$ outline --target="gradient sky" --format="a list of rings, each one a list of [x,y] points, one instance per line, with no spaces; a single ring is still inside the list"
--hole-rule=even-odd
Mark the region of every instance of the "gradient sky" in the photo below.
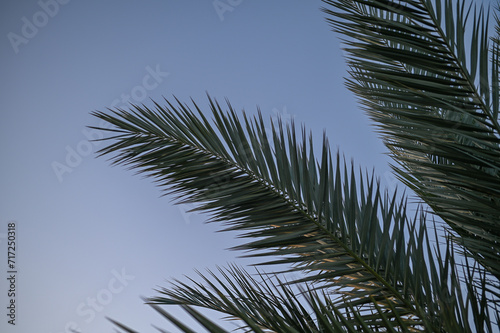
[[[221,101],[227,97],[235,108],[254,114],[258,105],[266,118],[294,120],[313,132],[318,144],[325,129],[333,150],[338,149],[357,164],[380,175],[382,184],[392,188],[396,183],[390,174],[384,147],[352,94],[344,87],[345,65],[338,36],[331,32],[320,11],[321,1],[255,1],[221,0],[230,10],[218,13],[212,0],[198,1],[123,1],[3,0],[0,6],[1,58],[0,76],[1,92],[0,150],[2,158],[0,177],[0,268],[0,332],[64,333],[72,325],[82,332],[113,332],[113,326],[105,317],[112,317],[138,330],[152,332],[151,324],[166,328],[172,327],[151,309],[143,304],[140,296],[153,296],[155,287],[168,285],[166,279],[194,275],[194,271],[234,262],[244,265],[254,261],[235,258],[239,254],[225,249],[239,243],[231,233],[214,233],[220,226],[204,223],[204,215],[185,213],[186,206],[174,206],[169,197],[160,197],[160,191],[152,182],[122,167],[112,167],[105,158],[96,159],[94,153],[100,146],[88,141],[102,134],[85,128],[100,123],[88,113],[114,106],[125,106],[128,101],[150,103],[149,98],[158,99],[174,95],[188,103],[190,96],[207,112],[206,92]],[[17,317],[15,328],[6,323],[7,224],[14,221],[17,225]]]

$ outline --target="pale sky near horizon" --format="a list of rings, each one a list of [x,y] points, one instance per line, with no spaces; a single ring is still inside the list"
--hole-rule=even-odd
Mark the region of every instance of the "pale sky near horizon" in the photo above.
[[[0,71],[1,97],[0,148],[2,158],[0,184],[0,311],[0,332],[23,332],[66,333],[70,327],[82,332],[113,332],[114,327],[104,317],[111,317],[143,332],[155,332],[151,324],[168,329],[173,327],[143,303],[139,296],[155,296],[154,288],[167,285],[166,279],[195,276],[194,270],[215,269],[230,262],[245,265],[255,260],[235,258],[241,254],[226,249],[239,243],[234,233],[216,233],[220,226],[203,223],[205,216],[186,212],[186,206],[175,206],[152,182],[123,167],[112,167],[106,158],[95,158],[95,151],[104,144],[89,142],[103,134],[86,128],[100,124],[89,112],[132,102],[151,104],[150,98],[157,100],[174,95],[186,103],[191,96],[208,114],[207,93],[222,102],[227,96],[235,109],[255,114],[257,105],[266,118],[292,120],[313,132],[317,145],[325,129],[333,151],[338,150],[365,170],[374,171],[391,191],[396,182],[389,172],[386,150],[351,92],[344,87],[346,68],[338,36],[331,32],[320,9],[321,1],[275,1],[221,0],[227,10],[222,12],[214,7],[214,1],[74,1],[64,0],[19,1],[7,0],[0,4],[1,66]],[[7,225],[16,222],[16,247],[16,326],[7,324]],[[173,312],[185,317],[182,312],[169,307]]]

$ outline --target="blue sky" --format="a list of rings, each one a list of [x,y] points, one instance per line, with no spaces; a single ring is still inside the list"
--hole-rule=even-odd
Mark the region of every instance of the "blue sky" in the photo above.
[[[212,268],[232,261],[244,265],[254,261],[237,258],[238,253],[225,250],[238,243],[232,233],[214,233],[220,226],[204,223],[204,215],[186,213],[186,206],[175,206],[169,197],[160,197],[160,191],[151,182],[122,167],[112,167],[105,158],[96,159],[94,153],[101,145],[88,141],[103,134],[86,128],[100,124],[89,112],[115,106],[125,106],[127,102],[150,103],[149,99],[176,96],[186,103],[191,97],[208,112],[205,92],[222,101],[226,96],[236,109],[255,114],[258,105],[267,119],[282,116],[285,121],[293,120],[312,131],[318,143],[325,129],[334,152],[337,148],[358,165],[376,172],[390,189],[395,179],[390,175],[384,148],[354,97],[343,85],[346,68],[338,37],[331,32],[320,11],[321,1],[250,1],[246,0],[198,1],[74,1],[62,0],[21,1],[6,0],[0,4],[1,56],[0,79],[2,89],[0,133],[1,170],[0,175],[0,261],[1,265],[0,306],[6,306],[6,235],[8,222],[17,225],[17,314],[15,327],[6,323],[5,309],[1,311],[0,331],[61,333],[72,327],[82,332],[113,332],[106,316],[119,320],[138,330],[153,331],[151,323],[168,329],[169,324],[141,302],[140,296],[154,296],[157,286],[167,286],[166,279],[194,275],[194,269]],[[213,4],[224,4],[227,11],[217,10]]]

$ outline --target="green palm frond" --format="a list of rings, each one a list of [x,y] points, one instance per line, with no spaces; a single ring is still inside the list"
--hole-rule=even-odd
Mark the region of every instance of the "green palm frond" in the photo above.
[[[228,319],[239,319],[243,321],[241,328],[250,329],[255,332],[261,331],[288,332],[319,332],[318,319],[312,317],[313,307],[305,308],[307,298],[298,296],[291,287],[281,281],[275,276],[264,275],[259,273],[259,280],[255,279],[247,272],[235,266],[231,266],[228,270],[218,269],[221,279],[213,272],[208,272],[212,279],[199,273],[205,283],[196,282],[193,278],[187,284],[176,280],[172,287],[162,289],[159,296],[149,299],[149,303],[153,304],[170,305],[196,306],[218,311],[229,316]],[[315,292],[307,291],[308,297],[320,298]],[[328,317],[322,319],[329,321]]]
[[[229,269],[219,269],[219,276],[209,271],[209,277],[200,273],[203,283],[190,278],[188,282],[175,281],[171,287],[159,290],[160,295],[146,300],[146,302],[183,332],[195,332],[158,305],[179,305],[186,311],[200,324],[211,332],[227,332],[194,308],[202,308],[219,311],[236,325],[234,331],[253,332],[281,332],[285,333],[330,332],[376,332],[373,327],[383,327],[391,332],[415,332],[415,329],[401,329],[407,320],[397,316],[395,320],[387,310],[377,305],[369,318],[362,318],[355,304],[348,304],[346,312],[341,312],[328,294],[324,290],[320,291],[300,286],[295,290],[276,276],[258,273],[258,279],[253,278],[247,271],[232,265]],[[448,321],[441,326],[448,332],[473,332],[454,322]],[[130,328],[113,320],[111,321],[127,332]],[[395,329],[394,320],[401,322],[401,327]]]
[[[405,200],[383,193],[372,176],[358,176],[354,169],[342,165],[340,156],[333,162],[324,136],[321,158],[315,158],[311,136],[307,137],[303,129],[301,138],[297,138],[295,127],[272,126],[272,136],[267,133],[261,116],[249,120],[246,116],[240,121],[228,102],[229,111],[225,113],[217,102],[209,98],[215,128],[194,103],[195,112],[180,102],[175,105],[168,101],[165,107],[159,105],[153,110],[143,106],[134,106],[132,111],[117,110],[110,114],[99,112],[93,113],[113,126],[99,129],[111,133],[113,142],[101,150],[99,154],[114,154],[112,162],[130,166],[151,177],[168,193],[176,195],[180,202],[192,202],[212,214],[211,220],[224,223],[227,230],[239,230],[244,238],[254,239],[237,248],[256,252],[252,256],[281,256],[279,260],[269,259],[263,263],[283,263],[310,274],[303,280],[336,295],[327,306],[345,321],[343,327],[352,326],[366,331],[377,330],[388,325],[398,331],[414,331],[423,330],[439,332],[445,325],[457,325],[466,331],[469,324],[466,296],[450,303],[450,295],[460,294],[460,283],[453,273],[456,268],[447,266],[452,254],[435,257],[426,232],[424,215],[420,211],[413,219],[407,216]]]
[[[188,284],[176,281],[173,287],[161,290],[160,295],[149,300],[151,304],[171,305],[173,304],[188,307],[196,306],[219,311],[229,316],[229,319],[239,319],[245,322],[240,328],[254,332],[290,332],[295,333],[318,332],[337,332],[343,329],[347,332],[373,331],[370,327],[380,326],[380,323],[374,324],[357,316],[358,312],[353,305],[347,306],[354,318],[350,318],[340,312],[327,294],[309,289],[299,288],[300,292],[292,289],[288,284],[281,281],[278,277],[260,274],[258,280],[240,268],[234,266],[226,270],[218,269],[222,278],[209,271],[211,279],[199,273],[205,283],[197,282],[191,278]],[[386,321],[387,328],[393,326],[392,319],[379,307],[373,314],[371,321]]]
[[[370,116],[375,120],[396,164],[393,168],[398,177],[418,194],[454,231],[456,243],[461,246],[491,274],[497,278],[491,281],[491,287],[498,288],[500,275],[500,127],[498,122],[499,96],[498,74],[499,62],[498,40],[490,47],[488,32],[488,13],[482,8],[468,7],[462,0],[323,0],[328,7],[323,9],[334,29],[344,35],[351,77],[347,82],[348,87],[357,94]]]
[[[307,286],[293,290],[288,283],[282,281],[276,276],[258,273],[258,279],[253,278],[249,273],[233,265],[228,269],[219,269],[218,275],[209,271],[207,276],[200,273],[203,283],[190,278],[188,282],[174,281],[171,287],[159,290],[159,295],[145,300],[150,305],[166,319],[172,323],[183,332],[196,332],[158,305],[179,305],[186,311],[200,324],[211,332],[227,332],[194,308],[196,307],[214,310],[226,315],[237,327],[232,331],[255,332],[272,332],[295,333],[318,332],[379,332],[374,327],[384,327],[384,331],[395,332],[414,332],[414,329],[402,329],[405,319],[398,317],[394,318],[374,300],[375,308],[369,318],[359,317],[359,309],[349,301],[346,307],[347,311],[341,312],[329,294],[323,289],[319,292]],[[451,311],[441,324],[441,331],[450,332],[473,332],[477,331],[494,332],[491,319],[487,311],[481,312],[473,308],[473,319],[476,330],[467,325],[462,325],[460,318],[462,313]],[[446,303],[442,304],[443,309],[442,314],[454,309],[453,302],[460,302],[460,288],[453,277],[443,282],[442,289],[447,291]],[[126,332],[136,332],[121,323],[110,320]],[[449,270],[447,263],[453,258],[447,257],[441,270]],[[394,320],[400,321],[401,327],[394,328]],[[486,302],[487,297],[477,301],[477,305]],[[446,285],[449,281],[454,286],[448,290]],[[449,277],[446,272],[440,277]],[[477,295],[475,291],[470,295]],[[160,332],[167,332],[159,328]],[[463,307],[463,313],[467,312]]]
[[[195,309],[195,307],[216,310],[228,316],[227,320],[232,320],[237,328],[233,331],[252,332],[284,332],[295,333],[318,332],[323,329],[324,332],[334,332],[333,327],[341,327],[340,321],[330,317],[330,311],[325,311],[325,306],[318,294],[307,290],[307,297],[299,296],[288,286],[280,282],[278,278],[259,274],[259,281],[240,268],[233,266],[226,270],[218,268],[224,279],[217,278],[217,275],[209,271],[214,281],[200,273],[199,274],[207,285],[189,279],[193,286],[177,281],[172,288],[160,290],[160,296],[145,300],[150,305],[166,319],[183,332],[195,332],[195,330],[187,326],[158,305],[179,305],[195,319],[198,323],[211,332],[227,332],[207,317]],[[131,332],[130,328],[111,319],[110,320],[126,332]],[[320,321],[310,316],[312,312],[318,317],[322,317]],[[309,308],[303,306],[311,299]],[[333,320],[336,325],[331,325]]]

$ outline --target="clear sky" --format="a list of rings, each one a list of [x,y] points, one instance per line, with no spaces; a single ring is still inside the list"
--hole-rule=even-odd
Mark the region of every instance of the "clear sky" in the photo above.
[[[94,153],[100,146],[88,141],[103,134],[85,127],[100,124],[88,113],[114,106],[125,106],[127,102],[144,102],[174,95],[186,103],[191,96],[208,112],[205,91],[221,101],[227,97],[236,109],[254,114],[258,105],[266,118],[292,119],[312,130],[318,144],[325,129],[334,152],[337,148],[358,165],[370,170],[374,167],[383,184],[394,187],[394,179],[390,175],[384,148],[354,97],[343,85],[346,68],[338,37],[331,32],[320,11],[321,1],[176,0],[148,1],[3,0],[0,6],[0,79],[1,91],[0,154],[0,310],[0,332],[28,332],[63,333],[72,327],[82,332],[113,332],[113,327],[104,316],[119,320],[138,330],[155,331],[150,324],[168,328],[169,324],[141,302],[140,296],[153,296],[156,286],[167,286],[165,279],[194,275],[194,269],[214,268],[232,261],[244,265],[254,261],[235,258],[239,254],[225,249],[239,243],[234,234],[215,232],[220,226],[203,223],[205,216],[185,213],[186,206],[174,206],[169,197],[160,197],[160,191],[151,182],[122,167],[112,167],[105,158],[96,159]],[[16,223],[16,326],[7,324],[7,225]]]

